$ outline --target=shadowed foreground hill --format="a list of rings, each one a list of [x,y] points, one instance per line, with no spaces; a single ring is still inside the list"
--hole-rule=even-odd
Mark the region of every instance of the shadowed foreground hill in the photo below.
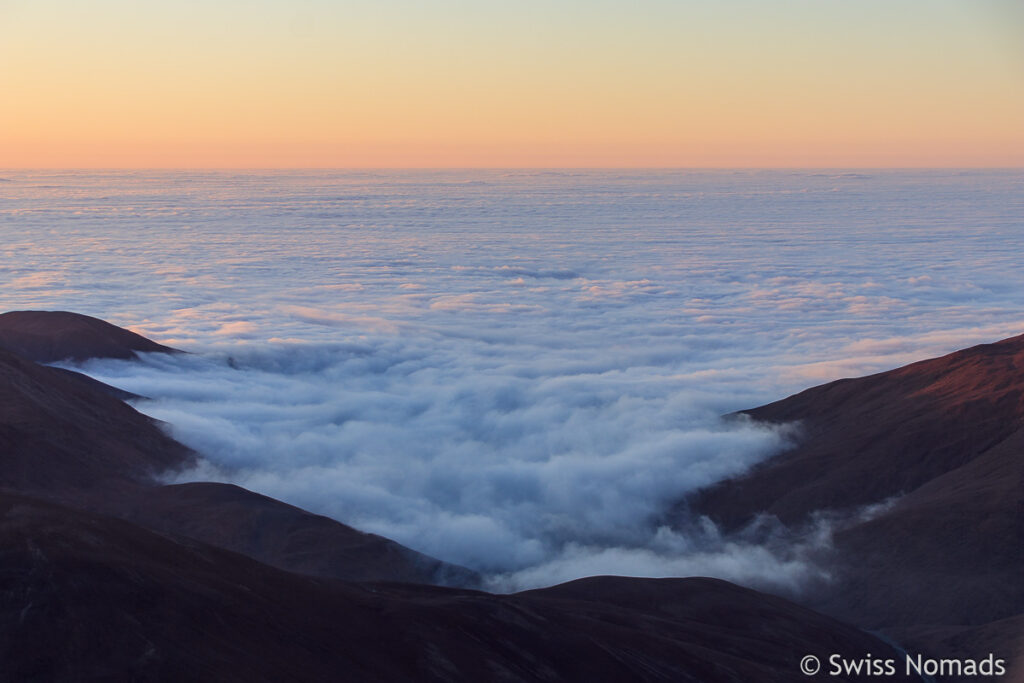
[[[109,394],[101,383],[87,383],[78,376],[40,365],[0,349],[0,449],[3,459],[0,471],[0,487],[58,498],[102,491],[123,490],[148,480],[158,473],[187,466],[194,458],[193,452],[162,433],[155,422]]]
[[[897,657],[896,653],[871,635],[780,599],[711,579],[661,580],[594,578],[551,589],[510,596],[401,584],[349,584],[288,573],[204,544],[169,538],[117,519],[89,514],[9,494],[0,494],[0,681],[49,680],[227,681],[586,681],[763,682],[796,680],[799,658],[809,652]]]
[[[478,579],[472,572],[416,552],[380,536],[363,533],[345,525],[237,487],[220,484],[159,485],[156,475],[186,468],[195,463],[195,453],[166,435],[155,421],[111,395],[112,388],[78,374],[43,366],[0,348],[0,489],[10,490],[138,521],[163,531],[185,535],[246,554],[284,569],[352,580],[366,579],[473,584]],[[25,319],[37,323],[37,315]]]
[[[908,641],[927,643],[930,637],[940,652],[955,634],[961,643],[1007,647],[1006,643],[1024,642],[1019,615],[1024,614],[1024,340],[1023,336],[972,348],[872,376],[836,381],[745,413],[760,422],[799,422],[802,434],[796,447],[761,464],[745,475],[707,489],[689,501],[690,510],[707,515],[728,529],[738,529],[762,512],[778,517],[786,525],[799,526],[818,511],[829,510],[838,515],[890,499],[892,505],[867,521],[851,516],[838,525],[834,541],[839,582],[811,604],[870,628],[882,627]]]
[[[840,380],[810,389],[783,400],[744,412],[755,420],[774,423],[799,422],[803,433],[798,447],[773,459],[740,478],[704,491],[693,504],[732,529],[767,511],[789,524],[801,521],[814,511],[867,505],[910,492],[977,459],[1024,427],[1024,335],[992,344],[986,344],[867,377]]]
[[[380,538],[228,484],[202,483],[162,486],[152,477],[162,470],[186,468],[196,456],[162,432],[156,423],[112,396],[109,387],[0,351],[0,681],[336,681],[790,681],[803,679],[798,667],[804,654],[902,659],[882,639],[782,599],[710,579],[635,579],[598,577],[508,597],[422,584],[443,581],[473,582],[474,575]],[[1015,444],[1010,433],[971,459],[952,453],[924,466],[924,482],[892,508],[891,516],[909,501],[925,515],[929,505],[961,504],[971,513],[982,495],[1000,512],[1012,501]],[[1004,573],[1014,558],[1012,548],[991,573],[963,584],[968,595],[994,591],[980,612],[953,629],[948,621],[893,621],[912,642],[970,649],[1005,637],[1016,621],[981,623],[1002,604],[1012,604],[1014,581]],[[879,622],[877,606],[892,600],[898,582],[910,592],[929,564],[885,567],[886,554],[874,554],[894,579],[875,586],[876,574],[848,562],[841,587],[818,601],[833,612],[865,617],[860,625]],[[948,594],[916,593],[919,614],[949,614]],[[927,533],[899,550],[934,562],[934,544]],[[741,497],[728,509],[734,522],[758,511]],[[855,547],[861,525],[844,530],[843,547]],[[1005,519],[989,515],[994,526],[981,535],[1005,533]],[[912,514],[899,513],[898,524],[923,524]],[[889,543],[892,530],[870,531]],[[804,474],[828,479],[828,470]],[[713,490],[704,499],[710,512]]]
[[[0,347],[30,360],[47,363],[65,360],[81,361],[93,358],[131,359],[141,352],[174,353],[175,349],[159,344],[142,336],[99,319],[81,314],[62,311],[11,311],[0,315]]]
[[[144,489],[117,501],[109,510],[118,516],[155,530],[177,533],[219,547],[241,553],[276,567],[313,576],[359,581],[381,580],[466,586],[475,586],[480,578],[473,572],[414,551],[384,537],[359,531],[338,522],[230,484],[195,482]]]

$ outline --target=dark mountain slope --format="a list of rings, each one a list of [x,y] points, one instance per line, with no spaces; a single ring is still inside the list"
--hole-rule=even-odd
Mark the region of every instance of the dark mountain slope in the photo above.
[[[122,498],[106,511],[152,529],[181,534],[212,545],[244,554],[273,566],[308,575],[357,581],[399,581],[469,586],[478,583],[479,577],[469,570],[436,560],[378,535],[365,533],[326,517],[316,515],[274,499],[229,484],[198,482],[144,489],[137,496]]]
[[[153,421],[103,390],[77,377],[37,364],[0,349],[0,486],[57,498],[100,490],[123,489],[163,471],[184,467],[192,462],[195,454],[164,434]]]
[[[135,520],[161,530],[189,536],[234,550],[289,570],[352,580],[393,580],[471,584],[477,580],[473,572],[437,560],[390,541],[236,487],[217,484],[197,484],[163,487],[153,477],[192,465],[196,454],[166,435],[156,422],[111,395],[112,388],[82,375],[40,365],[0,349],[0,487]]]
[[[803,520],[811,513],[823,509],[850,508],[874,503],[912,491],[939,476],[965,465],[1024,426],[1024,335],[992,344],[983,345],[867,377],[835,381],[744,413],[755,420],[775,423],[800,422],[803,432],[797,447],[756,467],[747,475],[705,490],[690,502],[693,508],[734,529],[763,511],[775,515],[788,525]]]
[[[188,465],[195,456],[101,386],[0,351],[0,663],[0,680],[376,680],[560,680],[799,681],[798,661],[804,654],[888,657],[896,654],[873,635],[775,597],[708,579],[643,580],[600,577],[509,597],[399,583],[350,584],[323,577],[433,581],[459,571],[387,541],[234,486],[218,484],[157,485],[154,472]],[[865,384],[867,409],[854,387],[840,390],[831,409],[820,395],[798,400],[779,411],[805,420],[805,442],[734,483],[703,493],[694,503],[733,527],[780,500],[774,512],[795,525],[817,509],[788,496],[800,486],[844,509],[904,492],[881,516],[840,526],[836,539],[836,584],[809,600],[836,615],[846,615],[946,657],[945,646],[976,657],[971,648],[1017,642],[1020,545],[1005,545],[1020,529],[1019,393],[1012,380],[991,388],[990,365],[1016,368],[1000,344],[994,351],[941,368],[886,384]],[[851,477],[864,465],[854,462],[837,483],[818,459],[854,460],[839,442],[850,434],[875,468],[903,484]],[[908,423],[919,431],[893,453],[888,428]],[[776,479],[773,466],[796,460],[796,477]],[[729,486],[748,486],[762,498],[735,497]],[[947,374],[964,374],[950,389]]]
[[[945,656],[949,632],[982,634],[976,639],[962,638],[963,643],[1024,641],[1019,617],[1024,611],[1024,337],[1015,337],[863,378],[839,380],[745,413],[755,419],[770,422],[800,422],[803,431],[796,446],[737,478],[703,490],[686,503],[689,511],[707,515],[727,529],[738,529],[763,511],[798,529],[815,511],[828,510],[838,519],[831,562],[836,580],[830,588],[805,598],[811,606],[870,628],[883,628]],[[854,513],[860,506],[887,501],[891,503],[866,519]]]
[[[1004,677],[994,678],[1001,683],[1024,683],[1024,615],[979,626],[927,626],[896,631],[894,635],[903,646],[914,652],[932,651],[948,658],[968,659],[989,653],[997,653],[1011,662]],[[962,681],[979,680],[965,676],[958,679]],[[946,680],[959,680],[954,677]]]
[[[889,511],[869,521],[856,524],[836,534],[835,543],[843,558],[843,588],[815,603],[827,610],[875,627],[914,624],[950,624],[975,625],[1024,613],[1024,430],[1020,430],[963,466],[934,479],[898,500]]]
[[[60,311],[11,311],[0,315],[0,347],[29,359],[41,362],[55,362],[63,360],[81,361],[92,358],[134,358],[138,352],[152,352],[171,353],[177,350],[152,341],[142,336],[99,319],[75,313]]]
[[[807,653],[896,656],[892,650],[870,635],[787,602],[718,581],[703,579],[654,580],[597,578],[543,591],[507,596],[399,584],[357,585],[310,578],[277,570],[234,553],[166,537],[119,520],[84,513],[14,495],[0,494],[0,679],[4,681],[40,680],[179,681],[640,681],[793,681],[800,657]]]

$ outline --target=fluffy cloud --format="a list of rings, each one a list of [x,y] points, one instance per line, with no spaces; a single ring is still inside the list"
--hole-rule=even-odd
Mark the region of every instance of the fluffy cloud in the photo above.
[[[102,317],[196,353],[135,363],[93,363],[89,373],[155,400],[139,404],[207,458],[202,470],[186,476],[231,480],[489,573],[495,586],[516,587],[604,572],[661,575],[699,573],[776,586],[816,576],[811,557],[763,544],[659,531],[666,506],[695,488],[737,472],[782,447],[788,435],[719,417],[839,376],[866,373],[1024,331],[1018,300],[1024,277],[1011,246],[1019,239],[1021,172],[914,172],[855,174],[786,172],[293,172],[283,173],[11,173],[0,209],[0,308],[68,309]]]
[[[699,393],[686,391],[687,378],[662,377],[650,369],[618,368],[613,361],[592,358],[585,364],[540,363],[506,356],[468,358],[468,342],[422,344],[380,340],[322,347],[304,344],[236,350],[232,355],[149,356],[141,362],[91,362],[85,369],[103,380],[153,398],[137,407],[169,424],[174,436],[202,453],[208,461],[197,471],[178,475],[176,480],[215,479],[231,481],[384,535],[441,558],[490,572],[512,572],[558,557],[580,545],[642,544],[658,515],[687,492],[739,472],[786,445],[787,431],[719,418]]]

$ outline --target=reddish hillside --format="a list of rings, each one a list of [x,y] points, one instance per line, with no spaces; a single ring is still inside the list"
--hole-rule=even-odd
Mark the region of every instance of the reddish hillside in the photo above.
[[[882,627],[921,641],[954,627],[1009,642],[1024,634],[998,631],[1017,628],[1024,609],[1024,337],[1015,337],[863,378],[839,380],[747,412],[754,420],[800,423],[803,432],[795,448],[770,459],[743,476],[711,487],[688,501],[688,510],[710,516],[728,529],[736,529],[763,511],[797,527],[818,510],[850,512],[861,506],[893,499],[891,507],[868,521],[849,516],[836,528],[834,565],[837,581],[826,591],[810,598],[812,605],[871,628]],[[944,646],[936,639],[937,653]]]
[[[739,526],[761,511],[776,515],[785,523],[799,522],[814,511],[867,505],[909,492],[939,476],[959,468],[1000,443],[1024,425],[1024,335],[992,344],[983,345],[867,377],[832,382],[744,413],[757,420],[776,423],[797,422],[803,427],[798,447],[768,461],[745,476],[705,491],[691,502],[695,508],[731,527]]]

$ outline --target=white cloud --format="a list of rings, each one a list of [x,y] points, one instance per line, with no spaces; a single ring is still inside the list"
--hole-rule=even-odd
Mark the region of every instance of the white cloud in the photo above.
[[[784,445],[787,432],[743,422],[722,422],[700,394],[686,390],[687,377],[663,377],[642,368],[615,368],[613,360],[589,359],[593,367],[529,362],[517,357],[465,358],[466,342],[436,342],[432,349],[394,340],[330,346],[285,344],[269,349],[236,348],[231,356],[148,356],[141,362],[96,361],[85,366],[92,375],[155,399],[139,403],[138,408],[170,424],[173,435],[206,456],[209,463],[177,480],[212,478],[232,481],[391,538],[433,555],[486,571],[510,572],[560,555],[568,544],[617,544],[642,538],[663,509],[690,491],[741,471]]]
[[[657,519],[667,504],[693,488],[740,470],[779,447],[781,435],[745,425],[723,425],[718,415],[765,402],[839,376],[871,372],[1024,331],[1018,296],[1024,285],[1019,255],[1021,172],[881,172],[847,177],[793,172],[307,172],[245,174],[146,172],[123,174],[11,173],[0,214],[0,308],[74,309],[131,327],[196,355],[89,366],[102,379],[157,400],[143,406],[210,459],[200,476],[227,478],[455,561],[486,569],[517,585],[604,571],[657,574],[711,573],[748,582],[815,571],[805,561],[757,546],[672,545],[657,541]]]

